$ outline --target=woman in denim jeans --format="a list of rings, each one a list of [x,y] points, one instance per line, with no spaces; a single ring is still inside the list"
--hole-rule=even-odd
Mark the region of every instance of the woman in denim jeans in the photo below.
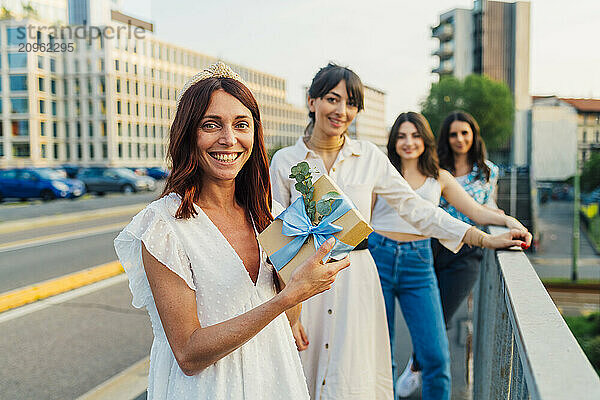
[[[433,258],[429,239],[405,221],[391,209],[384,199],[378,196],[373,211],[371,223],[375,231],[369,238],[369,249],[377,265],[385,300],[388,325],[393,355],[394,341],[394,319],[395,301],[397,297],[410,332],[415,352],[415,360],[410,360],[405,372],[398,380],[395,389],[396,395],[409,396],[418,386],[420,373],[413,370],[422,369],[423,399],[450,399],[450,365],[448,344],[437,283],[433,265]],[[479,224],[505,225],[510,228],[526,231],[525,227],[515,219],[482,206],[466,193],[448,171],[439,168],[434,137],[427,121],[420,113],[408,112],[400,114],[390,132],[387,148],[390,161],[419,195],[438,206],[441,194],[454,206]]]

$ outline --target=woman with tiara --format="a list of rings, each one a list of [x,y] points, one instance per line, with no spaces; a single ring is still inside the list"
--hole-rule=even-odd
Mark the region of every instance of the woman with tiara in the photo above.
[[[172,171],[162,196],[136,215],[115,240],[115,250],[128,276],[134,307],[146,307],[152,323],[154,339],[150,355],[148,399],[248,399],[252,400],[309,399],[307,387],[288,320],[299,303],[331,286],[338,271],[350,265],[348,259],[324,264],[319,262],[333,245],[331,239],[295,271],[286,287],[277,291],[279,281],[255,238],[282,209],[272,209],[268,166],[259,111],[255,98],[236,73],[221,62],[196,75],[184,86],[178,98],[175,117],[170,132],[169,155],[172,161]],[[282,314],[289,311],[288,319]]]
[[[426,235],[439,238],[441,243],[453,251],[457,251],[463,243],[494,248],[501,248],[520,244],[529,239],[526,232],[514,230],[502,235],[490,236],[471,226],[455,219],[416,194],[380,150],[373,143],[349,138],[347,129],[363,106],[363,86],[358,76],[347,68],[330,63],[316,74],[308,91],[308,102],[310,122],[303,137],[293,146],[279,150],[272,159],[270,170],[274,199],[287,207],[299,194],[294,189],[294,182],[289,177],[290,167],[301,161],[307,162],[315,179],[325,174],[335,181],[368,221],[371,213],[372,193],[381,195],[396,212]],[[306,376],[310,394],[313,399],[393,399],[391,357],[384,301],[375,264],[364,242],[351,252],[350,259],[353,266],[339,275],[331,290],[304,302],[299,322],[292,327]]]

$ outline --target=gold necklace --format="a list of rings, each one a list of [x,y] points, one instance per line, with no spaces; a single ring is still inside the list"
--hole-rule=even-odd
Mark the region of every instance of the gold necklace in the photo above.
[[[306,144],[308,144],[311,149],[317,151],[330,152],[339,151],[342,147],[345,141],[345,135],[338,136],[335,141],[331,140],[323,139],[316,137],[316,135],[311,135],[308,140]]]

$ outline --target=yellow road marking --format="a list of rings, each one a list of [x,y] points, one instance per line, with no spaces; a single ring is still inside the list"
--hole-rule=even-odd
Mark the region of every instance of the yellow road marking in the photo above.
[[[123,272],[121,264],[117,261],[111,262],[63,276],[0,294],[0,312],[2,312],[52,296],[112,277]]]
[[[25,248],[45,244],[63,241],[65,240],[83,237],[96,234],[106,233],[123,228],[128,222],[121,222],[117,223],[72,231],[48,235],[31,239],[27,239],[6,243],[0,245],[0,252]]]

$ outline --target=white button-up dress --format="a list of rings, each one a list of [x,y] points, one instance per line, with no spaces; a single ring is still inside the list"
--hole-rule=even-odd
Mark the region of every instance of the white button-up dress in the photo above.
[[[310,393],[312,399],[393,399],[393,388],[390,349],[384,302],[376,266],[368,250],[358,250],[350,253],[351,266],[340,273],[331,289],[304,302],[300,319],[305,329],[310,343],[307,350],[300,353]],[[366,219],[370,221],[372,193],[380,195],[406,220],[426,235],[440,238],[443,245],[456,252],[460,247],[463,236],[470,226],[451,217],[444,211],[418,196],[392,165],[385,154],[370,142],[355,140],[346,137],[345,143],[331,169],[329,175],[352,201]],[[322,159],[307,147],[301,137],[295,145],[279,150],[272,159],[270,170],[274,200],[287,207],[301,194],[294,189],[295,181],[289,178],[291,167],[304,160],[309,163],[314,181],[327,172]]]
[[[228,241],[200,208],[196,207],[198,215],[186,220],[174,218],[180,203],[180,197],[173,193],[152,203],[134,217],[115,240],[115,249],[128,277],[135,307],[146,307],[151,320],[154,337],[150,355],[148,400],[233,400],[252,400],[309,399],[301,364],[286,314],[281,314],[250,340],[237,349],[194,376],[186,376],[177,363],[166,337],[145,273],[141,257],[141,242],[153,256],[183,279],[196,294],[197,314],[201,326],[205,327],[228,320],[259,306],[274,296],[273,269],[266,261],[266,254],[261,248],[261,260],[257,283],[253,283],[242,261]]]

